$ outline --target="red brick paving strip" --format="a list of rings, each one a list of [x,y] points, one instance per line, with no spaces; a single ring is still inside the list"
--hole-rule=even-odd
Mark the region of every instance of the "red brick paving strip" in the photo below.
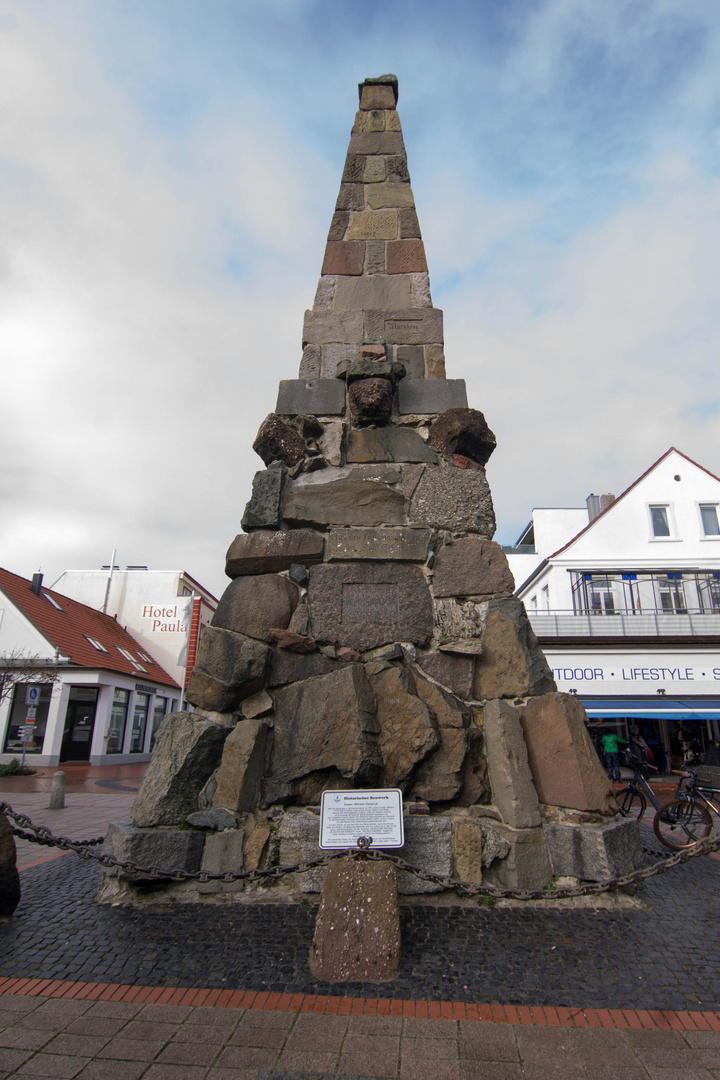
[[[301,1012],[322,1015],[397,1017],[424,1019],[436,1019],[531,1026],[572,1027],[690,1031],[720,1031],[720,1012],[678,1010],[576,1009],[560,1006],[518,1006],[480,1003],[329,996],[203,988],[134,986],[125,984],[0,977],[0,995],[22,996],[72,1000],[133,1002],[137,1004],[177,1004],[216,1008],[242,1008],[256,1011]]]

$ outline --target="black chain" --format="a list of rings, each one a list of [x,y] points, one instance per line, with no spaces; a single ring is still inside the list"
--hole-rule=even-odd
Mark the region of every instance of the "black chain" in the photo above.
[[[287,874],[302,873],[325,866],[334,859],[348,856],[379,861],[389,861],[399,869],[429,883],[456,890],[460,895],[523,900],[554,900],[601,894],[636,884],[666,872],[678,865],[720,848],[720,837],[708,838],[671,856],[660,855],[656,863],[617,878],[588,884],[535,890],[510,890],[460,881],[453,878],[414,867],[399,856],[376,850],[343,850],[330,853],[314,860],[306,860],[292,865],[250,870],[215,873],[200,871],[167,870],[158,866],[143,867],[131,861],[120,861],[110,855],[93,852],[90,848],[103,842],[103,838],[86,841],[74,841],[64,837],[56,837],[48,828],[34,824],[27,816],[14,811],[8,804],[0,802],[0,812],[24,828],[10,826],[14,834],[28,841],[75,852],[80,858],[94,860],[104,867],[120,869],[139,878],[159,878],[176,881],[196,880],[202,883],[217,881],[228,883],[241,880],[251,882],[283,877]]]

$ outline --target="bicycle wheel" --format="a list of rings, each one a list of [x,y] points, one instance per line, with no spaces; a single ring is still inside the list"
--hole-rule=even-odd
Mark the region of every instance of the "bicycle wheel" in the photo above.
[[[644,794],[635,788],[629,786],[622,789],[616,793],[616,799],[618,803],[620,811],[623,816],[629,816],[642,819],[646,809],[646,800]]]
[[[691,799],[676,799],[660,807],[655,816],[653,824],[655,834],[662,843],[673,850],[680,850],[698,843],[712,831],[712,818],[705,806]]]

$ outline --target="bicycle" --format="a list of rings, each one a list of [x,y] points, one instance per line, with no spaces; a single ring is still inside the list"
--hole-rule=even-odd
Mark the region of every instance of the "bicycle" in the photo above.
[[[678,851],[698,843],[709,835],[713,827],[713,821],[710,811],[720,817],[720,790],[699,780],[695,772],[686,766],[684,771],[672,770],[680,779],[675,798],[657,809],[653,824],[655,835],[664,845],[673,850]]]
[[[616,793],[616,798],[622,816],[632,816],[642,820],[649,800],[657,812],[661,805],[648,783],[646,770],[659,771],[655,767],[646,762],[634,760],[627,762],[633,769],[633,775],[626,786]],[[682,780],[678,785],[675,797],[677,798],[682,784]]]

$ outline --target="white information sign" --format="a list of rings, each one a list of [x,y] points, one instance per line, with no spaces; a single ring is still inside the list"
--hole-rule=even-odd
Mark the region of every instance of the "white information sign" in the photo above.
[[[398,789],[381,789],[375,790],[358,789],[347,791],[326,791],[322,793],[320,836],[319,845],[322,850],[357,848],[359,837],[372,838],[369,848],[401,848],[404,843],[402,792]]]

